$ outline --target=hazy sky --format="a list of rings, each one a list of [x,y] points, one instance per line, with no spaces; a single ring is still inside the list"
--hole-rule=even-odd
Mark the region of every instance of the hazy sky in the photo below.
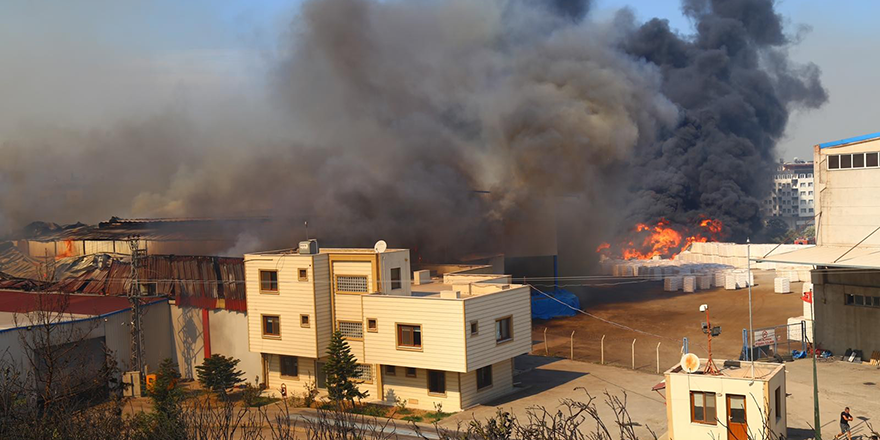
[[[122,2],[106,0],[69,3],[43,2],[3,2],[0,6],[0,59],[14,62],[0,62],[0,135],[35,121],[73,127],[92,127],[111,118],[143,116],[158,109],[182,106],[198,113],[199,106],[211,106],[234,99],[238,106],[262,101],[266,69],[297,10],[297,1],[200,0],[194,1],[155,0],[148,2]],[[880,39],[871,20],[880,12],[880,2],[860,1],[830,3],[817,0],[790,0],[778,4],[779,11],[788,18],[788,32],[795,35],[803,24],[811,29],[791,51],[795,61],[812,61],[819,65],[831,99],[822,109],[804,114],[795,113],[790,121],[787,138],[780,144],[780,154],[787,159],[812,157],[812,144],[878,131],[880,124],[871,121],[872,105],[880,89],[874,76],[878,63],[872,54]],[[668,18],[674,27],[687,34],[690,24],[681,15],[678,0],[595,0],[594,14],[607,16],[620,7],[630,6],[641,21],[654,17]]]

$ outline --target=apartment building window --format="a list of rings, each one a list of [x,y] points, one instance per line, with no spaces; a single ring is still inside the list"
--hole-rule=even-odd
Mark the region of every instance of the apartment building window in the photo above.
[[[512,317],[504,317],[506,318],[497,319],[495,325],[496,343],[506,342],[512,339],[512,330],[511,325],[512,321]]]
[[[782,416],[783,407],[782,402],[783,397],[781,391],[781,387],[777,387],[775,390],[775,403],[776,419],[779,420]]]
[[[260,280],[260,292],[278,293],[278,276],[277,271],[273,270],[259,270]]]
[[[714,392],[692,392],[690,393],[691,401],[691,418],[693,423],[716,424],[716,396]]]
[[[338,292],[350,292],[357,293],[368,292],[368,281],[366,276],[336,275],[336,286]]]
[[[446,394],[446,378],[445,371],[428,370],[428,392],[434,394]]]
[[[338,328],[344,337],[350,339],[363,339],[363,326],[361,322],[353,321],[338,321]]]
[[[280,338],[280,317],[277,315],[262,315],[262,333],[264,337],[276,338]]]
[[[411,349],[422,349],[421,325],[399,324],[397,326],[397,344],[398,348]]]
[[[373,382],[373,372],[371,364],[358,364],[356,369],[356,373],[359,380],[366,382]]]
[[[396,376],[396,367],[393,365],[385,365],[384,368],[385,374],[388,375],[392,376]]]
[[[310,318],[308,314],[302,314],[301,313],[300,318],[301,327],[306,328],[310,327]]]
[[[401,268],[391,268],[391,290],[399,289],[402,287],[401,278]]]
[[[367,331],[370,332],[377,332],[378,330],[377,318],[367,318]]]
[[[308,270],[304,268],[299,268],[298,271],[298,280],[301,281],[308,281]]]
[[[298,376],[298,358],[294,356],[288,356],[280,355],[280,372],[281,376],[296,377]]]
[[[470,334],[473,336],[478,335],[479,331],[479,325],[478,321],[471,321],[470,324]]]
[[[493,382],[492,367],[491,365],[481,368],[476,371],[477,379],[477,388],[478,390],[486,388],[492,385]]]
[[[406,370],[406,374],[405,372],[406,377],[410,377],[413,378],[417,377],[417,372],[416,368],[407,367]]]

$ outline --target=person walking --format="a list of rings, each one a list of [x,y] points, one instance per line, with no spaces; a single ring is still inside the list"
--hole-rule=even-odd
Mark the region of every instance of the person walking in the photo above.
[[[834,437],[835,440],[842,438],[845,434],[848,440],[852,440],[851,429],[849,423],[853,418],[850,412],[850,408],[846,407],[840,416],[840,426],[841,432]]]

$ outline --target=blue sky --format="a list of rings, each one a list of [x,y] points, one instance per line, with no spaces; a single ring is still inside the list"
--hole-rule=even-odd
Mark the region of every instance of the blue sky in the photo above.
[[[0,132],[35,119],[63,121],[71,126],[88,125],[109,115],[146,113],[157,107],[194,102],[208,104],[233,96],[255,97],[262,89],[267,63],[298,7],[298,1],[267,0],[257,2],[242,0],[121,2],[109,0],[96,0],[72,3],[38,2],[5,2],[0,5],[0,59],[13,60],[0,70]],[[880,130],[880,123],[873,119],[873,103],[880,89],[874,73],[879,66],[872,53],[880,39],[871,20],[880,13],[880,2],[857,1],[829,3],[817,0],[789,0],[778,3],[778,10],[788,19],[788,32],[803,24],[812,29],[791,52],[795,61],[813,61],[820,66],[831,101],[818,111],[793,114],[786,137],[780,144],[780,153],[786,157],[811,158],[813,144]],[[630,6],[640,21],[656,17],[667,18],[675,28],[688,33],[691,24],[681,15],[678,0],[595,0],[594,11],[600,18],[623,6]],[[74,89],[68,86],[72,80],[79,86]]]

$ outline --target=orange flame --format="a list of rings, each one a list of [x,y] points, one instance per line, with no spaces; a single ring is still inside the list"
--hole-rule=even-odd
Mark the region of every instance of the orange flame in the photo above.
[[[63,251],[56,253],[55,259],[59,259],[62,258],[75,256],[73,245],[73,240],[67,240],[63,241]]]
[[[698,224],[701,230],[688,234],[684,232],[691,228],[670,226],[668,220],[662,219],[652,226],[642,223],[636,224],[631,238],[623,241],[616,247],[620,249],[620,256],[624,259],[650,259],[655,256],[661,256],[673,259],[681,252],[685,250],[694,242],[700,242],[717,241],[723,229],[723,225],[720,220],[710,219],[704,219]],[[608,254],[608,250],[611,246],[607,243],[602,243],[595,251]]]

